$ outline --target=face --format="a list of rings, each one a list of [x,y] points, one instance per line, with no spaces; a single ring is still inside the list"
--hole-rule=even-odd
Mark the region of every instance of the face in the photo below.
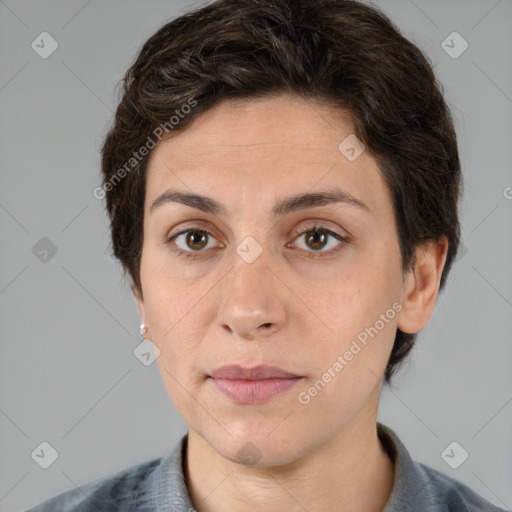
[[[158,145],[151,154],[147,174],[141,271],[142,295],[136,295],[142,321],[148,328],[147,336],[159,348],[158,366],[168,394],[186,423],[226,459],[240,460],[240,448],[250,441],[257,449],[261,465],[289,463],[332,439],[351,423],[374,421],[381,382],[394,340],[403,292],[399,246],[390,193],[370,152],[350,151],[350,140],[339,146],[354,130],[349,114],[309,100],[283,95],[269,99],[224,102],[197,118],[188,128]],[[238,365],[246,369],[266,364],[279,367],[297,378],[235,383],[210,377],[223,365]],[[332,199],[338,191],[346,194],[342,200],[285,201],[297,195],[328,192]],[[206,196],[210,201],[187,201],[161,195],[170,192]]]

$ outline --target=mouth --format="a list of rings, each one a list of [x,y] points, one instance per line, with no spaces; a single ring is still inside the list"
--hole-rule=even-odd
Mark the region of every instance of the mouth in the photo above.
[[[221,392],[237,403],[246,405],[262,403],[269,401],[273,397],[290,389],[296,385],[303,377],[289,372],[288,372],[279,367],[267,365],[263,365],[252,368],[246,368],[236,365],[230,365],[221,367],[211,372],[209,379],[215,386]]]

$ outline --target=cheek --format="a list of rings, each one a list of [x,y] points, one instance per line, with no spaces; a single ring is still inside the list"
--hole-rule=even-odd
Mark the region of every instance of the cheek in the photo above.
[[[401,306],[398,301],[399,295],[398,277],[382,271],[379,282],[376,276],[367,275],[344,281],[343,286],[332,286],[325,296],[311,297],[315,304],[323,304],[322,311],[324,323],[329,326],[326,336],[320,339],[314,350],[315,367],[314,372],[316,379],[320,380],[317,387],[322,390],[323,401],[339,401],[342,396],[345,403],[355,400],[373,388],[384,371],[395,339],[397,317]]]
[[[339,331],[340,335],[336,344],[336,355],[343,355],[343,361],[352,369],[348,373],[352,374],[352,370],[357,374],[368,373],[371,369],[377,374],[386,363],[393,344],[396,333],[397,316],[401,306],[398,301],[399,296],[399,289],[391,278],[388,282],[382,282],[377,284],[369,282],[355,291],[351,297],[346,297],[344,312],[340,313]]]
[[[196,310],[201,308],[201,298],[206,292],[201,285],[195,285],[185,286],[170,273],[168,269],[161,269],[155,268],[144,282],[145,288],[144,303],[146,315],[154,338],[154,342],[165,347],[170,341],[183,339],[183,333],[187,337],[185,329],[190,327],[191,317],[197,317]]]
[[[299,403],[304,404],[306,414],[321,417],[323,422],[335,425],[349,420],[359,413],[379,384],[384,373],[395,336],[395,329],[392,318],[389,323],[381,325],[379,320],[362,328],[352,328],[353,336],[340,336],[334,343],[320,345],[315,352],[316,367],[311,378],[300,391]]]
[[[194,394],[195,381],[193,372],[199,353],[201,334],[198,330],[198,325],[195,321],[194,310],[186,302],[181,300],[177,290],[170,291],[166,289],[160,293],[155,293],[148,299],[148,320],[151,326],[152,336],[152,341],[160,352],[157,361],[162,380],[175,406],[180,410],[182,402],[188,398],[183,394],[185,389],[190,393]]]

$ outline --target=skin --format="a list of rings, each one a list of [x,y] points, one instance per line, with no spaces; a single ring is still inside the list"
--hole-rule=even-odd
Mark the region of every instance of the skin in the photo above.
[[[157,360],[166,391],[190,429],[185,464],[187,483],[195,509],[200,512],[309,510],[382,511],[388,499],[394,482],[394,466],[377,437],[376,418],[383,377],[398,326],[404,332],[420,332],[433,313],[447,250],[446,239],[418,247],[416,268],[402,274],[398,238],[390,193],[369,150],[351,162],[337,148],[354,130],[349,113],[286,93],[269,99],[225,101],[198,117],[189,127],[157,145],[151,154],[147,172],[141,276],[142,290],[133,289],[142,322],[148,329],[146,336],[162,351]],[[249,367],[270,363],[304,378],[293,388],[257,405],[237,404],[218,390],[207,377],[210,371],[226,363]],[[328,189],[336,185],[368,205],[369,212],[340,202],[293,212],[277,219],[271,214],[274,204],[288,195]],[[309,389],[349,347],[358,334],[374,324],[396,302],[402,308],[307,405],[299,402],[298,394]],[[154,199],[171,187],[212,197],[226,206],[228,215],[206,213],[179,203],[167,203],[149,212]],[[346,245],[329,236],[320,252],[331,254],[319,260],[306,255],[319,252],[308,238],[314,225],[351,237]],[[235,250],[248,235],[256,240],[263,252],[250,264]],[[168,235],[194,227],[210,233],[202,245],[183,236],[166,243]],[[244,463],[237,452],[250,441],[258,450],[257,464]],[[173,247],[200,256],[190,261],[174,252]]]

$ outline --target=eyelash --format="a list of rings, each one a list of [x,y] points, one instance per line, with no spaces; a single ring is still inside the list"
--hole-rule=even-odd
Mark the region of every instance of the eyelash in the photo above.
[[[346,245],[351,243],[350,239],[332,230],[322,226],[315,226],[304,229],[299,229],[295,230],[294,234],[296,238],[307,233],[317,231],[325,232],[329,236],[334,238],[341,242],[340,246]],[[205,232],[210,236],[214,237],[207,231],[198,226],[193,226],[179,232],[168,237],[165,243],[170,245],[173,240],[179,236],[194,231]],[[178,248],[173,250],[181,257],[183,257],[188,260],[195,260],[201,257],[201,253],[206,251],[186,251]],[[320,259],[331,255],[342,249],[329,250],[331,251],[319,252],[313,252],[307,251],[306,257],[313,259]]]

